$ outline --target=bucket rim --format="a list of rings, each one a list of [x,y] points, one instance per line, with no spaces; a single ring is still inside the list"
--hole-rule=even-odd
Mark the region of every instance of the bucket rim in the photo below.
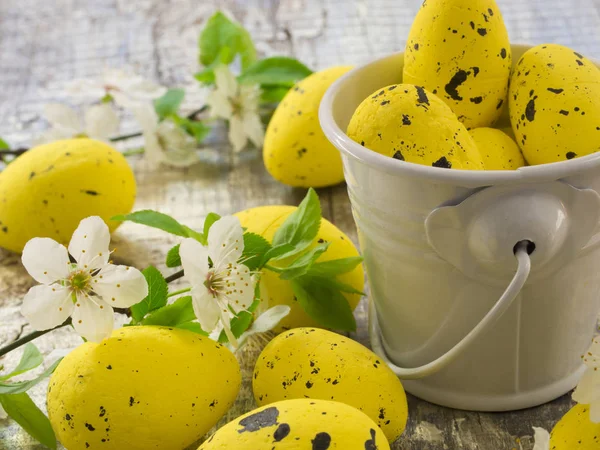
[[[521,167],[515,170],[484,170],[446,169],[397,160],[368,149],[351,139],[338,125],[333,117],[333,103],[340,90],[360,73],[387,59],[402,57],[404,52],[397,52],[373,60],[363,65],[354,68],[335,81],[328,89],[322,99],[319,109],[319,119],[322,130],[329,141],[344,155],[354,159],[363,164],[390,174],[429,179],[434,181],[473,186],[485,186],[501,184],[538,182],[561,179],[572,175],[591,170],[600,165],[600,149],[588,155],[569,160],[537,165]],[[531,44],[511,44],[511,49],[525,51],[535,46]],[[600,61],[588,57],[596,66],[600,67]]]

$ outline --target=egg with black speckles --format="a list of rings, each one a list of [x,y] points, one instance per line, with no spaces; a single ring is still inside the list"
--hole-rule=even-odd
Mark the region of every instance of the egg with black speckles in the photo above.
[[[252,383],[255,399],[260,406],[283,400],[297,398],[310,398],[342,402],[359,409],[372,419],[383,431],[390,443],[401,435],[406,425],[408,410],[406,396],[401,383],[397,377],[391,370],[376,354],[352,339],[329,331],[312,328],[298,328],[281,334],[272,340],[260,354],[255,366]]]
[[[49,419],[60,442],[70,450],[119,450],[182,449],[194,443],[210,430],[232,405],[238,393],[241,380],[240,370],[236,358],[227,348],[204,336],[186,330],[152,326],[132,326],[115,330],[111,337],[97,343],[87,342],[72,351],[61,361],[49,381],[47,399]]]
[[[490,128],[477,128],[469,131],[470,134],[478,148],[483,159],[486,170],[514,170],[525,165],[523,156],[518,146],[514,140],[504,132],[498,129]]]
[[[278,332],[292,328],[307,326],[320,326],[319,322],[313,318],[302,308],[297,299],[292,288],[291,281],[280,278],[278,273],[268,270],[264,270],[261,275],[261,286],[265,291],[271,306],[283,304],[291,307],[290,313],[279,322],[273,331]],[[271,205],[253,208],[236,213],[242,225],[247,231],[261,235],[271,243],[275,233],[288,217],[288,216],[298,208],[291,206]],[[313,248],[326,242],[330,244],[327,251],[318,258],[318,263],[334,259],[349,258],[359,258],[359,252],[348,236],[326,219],[322,219],[318,234],[309,248]],[[364,285],[364,273],[362,264],[357,264],[352,270],[337,276],[338,281],[346,284],[359,291],[363,291]],[[348,301],[350,307],[353,311],[360,301],[361,295],[353,293],[343,293],[344,298]],[[271,265],[288,265],[289,261],[276,262],[272,260]]]
[[[91,216],[100,216],[113,232],[120,223],[110,220],[114,215],[130,213],[136,197],[136,185],[134,175],[124,156],[109,145],[92,139],[77,138],[57,141],[32,148],[8,165],[0,174],[0,247],[21,253],[26,242],[35,237],[49,237],[66,245],[82,219]]]
[[[228,423],[201,445],[198,450],[357,450],[389,450],[390,447],[381,429],[364,413],[350,406],[339,402],[307,399],[295,399],[275,403],[258,408]]]
[[[551,433],[550,444],[550,448],[554,450],[596,450],[600,448],[600,423],[592,423],[590,416],[590,405],[577,404],[563,416],[553,429]]]
[[[353,67],[350,66],[336,66],[315,73],[296,84],[286,95],[276,109],[267,128],[263,148],[263,158],[266,169],[275,179],[287,185],[297,187],[323,187],[338,184],[344,180],[341,157],[337,149],[331,144],[322,131],[319,120],[318,111],[322,97],[331,84]]]
[[[470,128],[491,126],[500,116],[506,97],[511,67],[511,49],[506,28],[499,8],[494,0],[428,0],[423,3],[412,24],[404,54],[403,82],[423,86],[437,95],[454,111],[460,121]]]
[[[457,120],[456,116],[448,106],[436,96],[422,87],[405,84],[385,86],[374,92],[361,103],[353,114],[347,129],[347,135],[356,142],[373,151],[403,161],[442,168],[474,170],[484,170],[484,164],[475,144],[464,125]]]
[[[544,44],[532,48],[523,54],[514,68],[511,80],[509,95],[509,115],[516,140],[529,164],[534,165],[568,160],[593,153],[600,149],[600,69],[589,59],[567,47],[555,44]]]

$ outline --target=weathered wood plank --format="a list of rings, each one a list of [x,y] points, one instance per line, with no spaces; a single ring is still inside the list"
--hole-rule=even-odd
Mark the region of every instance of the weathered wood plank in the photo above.
[[[264,54],[292,54],[316,69],[336,64],[359,64],[402,48],[413,17],[421,3],[415,0],[217,0],[198,2],[194,0],[99,0],[91,3],[83,0],[2,0],[0,6],[0,135],[15,145],[26,145],[44,125],[40,117],[43,105],[51,101],[68,101],[63,89],[70,79],[98,75],[104,67],[128,67],[168,85],[189,85],[192,81],[191,75],[197,68],[196,38],[203,22],[218,7],[232,11],[250,30]],[[183,171],[173,170],[152,171],[140,157],[132,160],[140,188],[136,208],[157,208],[192,226],[200,226],[208,211],[227,213],[264,204],[297,204],[305,192],[282,186],[270,178],[263,169],[259,152],[253,151],[234,161],[225,155]],[[567,396],[546,405],[526,411],[498,414],[471,413],[438,407],[410,397],[410,420],[405,435],[392,447],[396,450],[463,450],[532,449],[531,426],[550,428],[571,404]],[[581,0],[574,4],[557,0],[498,0],[514,42],[560,42],[592,57],[600,57],[600,6],[596,0]],[[32,284],[16,256],[0,251],[0,345],[30,331],[19,313],[21,298]],[[164,270],[163,256],[175,240],[162,232],[127,223],[113,236],[117,260],[141,267],[151,263]],[[356,242],[356,234],[344,185],[319,191],[325,217],[334,222]],[[12,423],[0,421],[0,450],[41,449]],[[35,342],[45,354],[76,345],[81,341],[69,330],[58,330]],[[229,420],[253,407],[250,382],[247,376],[236,404],[223,421]],[[360,327],[353,337],[368,346],[365,304],[361,304],[356,313]],[[203,100],[203,91],[197,88],[189,93],[185,103],[191,108]],[[241,358],[244,373],[249,375],[258,347]],[[31,391],[36,403],[44,407],[44,384]],[[9,366],[15,363],[19,355],[14,353],[1,362]],[[123,132],[134,131],[130,118],[125,117]],[[217,140],[216,149],[226,153],[228,147]]]

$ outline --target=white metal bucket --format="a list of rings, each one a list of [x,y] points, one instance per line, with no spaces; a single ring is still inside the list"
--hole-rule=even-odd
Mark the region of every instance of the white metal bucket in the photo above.
[[[403,380],[407,391],[432,402],[461,409],[497,411],[530,407],[553,399],[573,389],[584,369],[580,356],[586,351],[593,335],[600,306],[600,153],[559,163],[521,168],[515,171],[470,171],[441,169],[394,160],[364,148],[346,136],[345,131],[352,114],[363,99],[381,87],[401,82],[403,59],[401,52],[350,71],[327,91],[320,108],[321,125],[329,140],[341,151],[347,185],[370,286],[372,346]],[[530,272],[518,275],[504,294],[517,268],[513,247],[523,239],[535,243]],[[512,60],[516,61],[528,47],[514,45]]]

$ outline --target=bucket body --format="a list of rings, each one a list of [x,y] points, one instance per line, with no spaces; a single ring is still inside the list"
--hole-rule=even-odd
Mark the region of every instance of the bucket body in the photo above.
[[[424,365],[444,354],[469,333],[498,301],[517,266],[512,254],[515,242],[525,239],[535,242],[536,249],[531,255],[531,276],[510,308],[473,344],[440,371],[425,378],[403,382],[408,391],[431,402],[462,409],[497,411],[530,407],[558,397],[574,387],[583,371],[581,356],[587,349],[595,332],[600,303],[600,230],[597,226],[600,208],[600,154],[563,162],[505,172],[494,171],[476,172],[426,167],[395,160],[372,152],[351,141],[344,133],[354,111],[363,99],[379,88],[401,82],[403,55],[395,54],[351,71],[333,85],[321,104],[320,119],[327,137],[340,149],[353,212],[370,287],[370,300],[374,303],[381,340],[387,356],[396,365],[409,368]],[[512,46],[515,62],[527,47]]]

